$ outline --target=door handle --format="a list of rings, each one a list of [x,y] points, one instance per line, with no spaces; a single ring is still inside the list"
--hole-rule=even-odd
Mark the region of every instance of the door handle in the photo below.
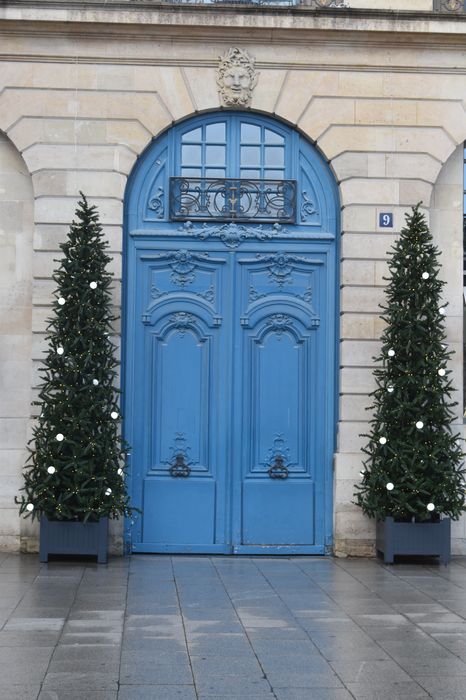
[[[169,471],[171,476],[176,478],[179,477],[186,478],[190,476],[191,470],[189,466],[184,462],[184,455],[180,453],[176,455],[175,462],[170,468]]]
[[[269,468],[268,473],[270,478],[275,479],[284,479],[288,478],[289,472],[287,468],[283,462],[283,457],[278,454],[275,458],[274,464]]]

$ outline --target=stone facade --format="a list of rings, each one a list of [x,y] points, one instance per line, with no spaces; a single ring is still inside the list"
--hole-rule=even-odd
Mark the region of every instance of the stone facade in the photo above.
[[[340,417],[334,475],[335,551],[339,555],[373,553],[373,526],[351,502],[361,463],[361,433],[366,429],[368,393],[372,388],[372,361],[381,331],[378,305],[382,300],[387,253],[411,205],[422,200],[442,255],[447,286],[449,343],[458,351],[452,363],[459,391],[462,384],[462,261],[463,143],[466,138],[466,74],[462,65],[466,23],[449,16],[428,15],[432,2],[411,0],[408,13],[337,10],[215,7],[119,3],[9,2],[0,7],[0,249],[0,413],[0,548],[12,549],[37,547],[36,529],[20,519],[13,501],[26,451],[30,402],[34,398],[53,284],[50,280],[59,244],[65,236],[81,189],[98,207],[110,245],[116,278],[115,307],[120,306],[123,204],[126,181],[136,160],[151,140],[173,123],[199,111],[220,109],[217,81],[218,59],[235,45],[252,55],[260,77],[253,91],[250,108],[282,118],[307,136],[327,159],[339,184],[341,207],[341,292]],[[465,520],[455,524],[455,551],[466,551]],[[377,225],[379,212],[394,211],[394,230],[388,233]],[[121,547],[121,525],[113,525],[114,550]],[[386,2],[387,9],[397,9],[401,3]],[[354,2],[354,7],[362,8],[375,3]]]

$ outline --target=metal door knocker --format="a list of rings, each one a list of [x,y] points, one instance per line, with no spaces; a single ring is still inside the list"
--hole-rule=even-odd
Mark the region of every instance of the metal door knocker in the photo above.
[[[289,473],[287,468],[283,462],[283,457],[279,455],[276,455],[274,464],[269,468],[268,473],[270,478],[277,479],[284,479],[288,478]]]
[[[189,466],[184,462],[184,454],[177,454],[175,459],[175,463],[170,467],[169,472],[172,477],[181,477],[185,478],[190,476],[191,470]]]

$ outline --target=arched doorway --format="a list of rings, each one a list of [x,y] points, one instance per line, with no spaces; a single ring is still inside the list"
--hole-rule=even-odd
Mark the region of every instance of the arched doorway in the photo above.
[[[319,153],[300,134],[279,121],[256,114],[224,111],[195,117],[178,124],[154,141],[140,158],[127,185],[126,204],[124,387],[126,437],[132,446],[132,503],[144,511],[129,531],[133,552],[276,553],[324,553],[331,542],[331,480],[336,413],[337,263],[338,197],[333,177]]]

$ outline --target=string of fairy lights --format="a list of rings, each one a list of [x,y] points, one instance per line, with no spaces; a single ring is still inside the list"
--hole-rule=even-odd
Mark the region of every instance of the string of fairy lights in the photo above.
[[[396,487],[393,481],[388,481],[385,485],[386,490],[390,493],[394,491]],[[381,446],[385,446],[389,439],[384,435],[378,436],[378,442]],[[415,425],[416,429],[421,431],[425,427],[424,420],[416,420]],[[436,508],[435,504],[430,500],[426,505],[426,510],[432,513]],[[387,351],[387,355],[390,361],[396,356],[395,348],[391,348]],[[437,371],[437,373],[440,377],[444,377],[446,375],[446,371],[444,367],[440,367]],[[388,384],[386,388],[387,392],[391,394],[395,391],[395,387],[392,384]],[[442,316],[446,316],[446,308],[443,306],[438,309],[439,314]],[[430,276],[429,272],[425,271],[421,276],[423,280],[428,280]],[[360,473],[363,478],[367,472],[363,470]],[[444,349],[446,346],[442,344]]]
[[[60,357],[65,356],[65,349],[62,345],[58,345],[55,350],[56,354]],[[63,443],[66,439],[65,435],[61,432],[57,432],[55,436],[56,442]],[[52,465],[47,467],[47,473],[51,476],[57,473],[56,467]],[[66,298],[63,296],[59,296],[57,300],[58,306],[63,307],[66,303]],[[110,414],[111,419],[117,421],[120,417],[119,412],[112,410]],[[30,514],[34,511],[35,507],[34,503],[28,502],[25,507]],[[98,288],[98,283],[92,280],[89,284],[90,289],[95,290]],[[104,492],[107,497],[111,496],[113,492],[112,488],[109,485]],[[92,382],[93,386],[97,387],[100,384],[99,379],[93,377]],[[123,468],[119,467],[117,473],[120,477],[124,477],[124,472]],[[103,335],[107,336],[110,334],[106,333]],[[40,416],[43,417],[43,412]]]

